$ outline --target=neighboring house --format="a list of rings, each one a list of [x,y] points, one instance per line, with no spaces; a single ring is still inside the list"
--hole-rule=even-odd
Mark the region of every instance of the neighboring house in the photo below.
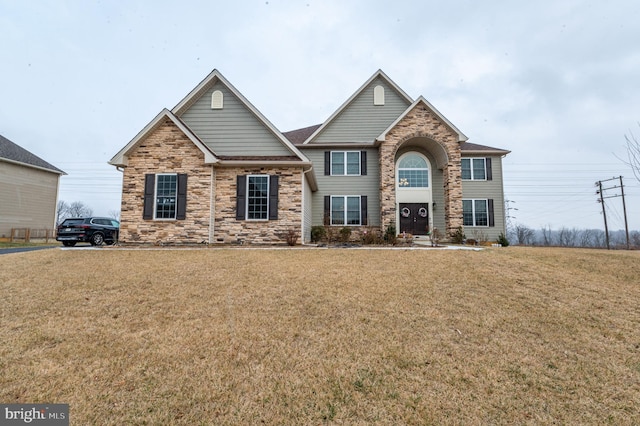
[[[462,227],[468,238],[496,238],[505,231],[502,159],[509,151],[467,142],[467,137],[422,97],[413,100],[381,71],[377,72],[322,124],[284,133],[280,132],[215,69],[172,110],[164,109],[109,162],[123,171],[123,187],[120,238],[123,243],[283,243],[289,230],[297,232],[308,243],[312,226],[325,224],[339,229],[347,225],[357,234],[371,226],[385,231],[390,224],[399,232],[423,235],[436,228],[448,237]]]
[[[10,238],[12,228],[43,229],[53,230],[55,228],[56,210],[60,177],[66,173],[0,135],[0,238]]]

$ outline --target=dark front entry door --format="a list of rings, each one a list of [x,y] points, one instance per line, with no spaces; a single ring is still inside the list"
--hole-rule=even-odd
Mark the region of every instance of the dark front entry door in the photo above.
[[[429,230],[428,227],[429,220],[428,215],[428,203],[401,203],[399,207],[400,209],[400,226],[399,233],[405,232],[414,235],[426,235]]]

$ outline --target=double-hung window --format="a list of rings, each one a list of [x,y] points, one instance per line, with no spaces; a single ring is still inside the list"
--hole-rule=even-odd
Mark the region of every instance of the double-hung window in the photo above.
[[[341,175],[356,176],[361,174],[361,151],[331,151],[331,175]]]
[[[156,174],[155,219],[176,219],[177,203],[177,174]]]
[[[145,175],[145,179],[143,207],[143,219],[148,220],[184,220],[186,216],[187,192],[187,175],[176,173],[162,173],[158,174],[149,174]]]
[[[279,175],[237,175],[236,210],[236,220],[253,220],[257,221],[278,220],[278,211]]]
[[[331,196],[331,225],[361,225],[361,196]]]
[[[490,226],[489,210],[490,204],[488,199],[467,199],[463,201],[463,226],[472,226],[483,227]]]
[[[268,220],[269,187],[269,175],[249,175],[247,178],[247,213],[246,218],[249,220]]]
[[[490,166],[490,159],[484,158],[461,158],[462,174],[462,180],[490,180],[488,177],[488,169]]]

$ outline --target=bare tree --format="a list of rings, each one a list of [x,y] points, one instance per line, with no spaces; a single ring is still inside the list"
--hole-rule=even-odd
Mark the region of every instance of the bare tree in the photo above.
[[[64,219],[71,217],[85,217],[93,215],[93,210],[82,202],[76,201],[70,204],[62,200],[60,200],[57,205],[57,212],[56,216],[57,224],[61,224]]]
[[[120,220],[120,210],[117,210],[113,209],[115,210],[110,210],[107,215],[110,218],[117,219],[115,220]]]
[[[635,176],[638,181],[640,181],[640,142],[633,133],[629,130],[629,135],[625,135],[627,155],[627,160],[622,160],[631,167]],[[640,126],[640,122],[638,122],[639,128]]]
[[[553,233],[550,226],[548,224],[547,226],[543,226],[541,229],[542,241],[542,245],[546,246],[550,246],[553,245]]]
[[[563,226],[558,232],[558,242],[560,246],[565,247],[575,247],[578,234],[578,230],[575,228],[570,229]]]
[[[516,224],[514,228],[514,232],[517,242],[517,244],[522,245],[530,245],[534,243],[534,238],[535,234],[534,230],[524,225],[520,224]]]
[[[56,224],[59,225],[64,219],[64,218],[68,217],[68,213],[69,205],[65,201],[61,200],[57,202],[56,217]]]

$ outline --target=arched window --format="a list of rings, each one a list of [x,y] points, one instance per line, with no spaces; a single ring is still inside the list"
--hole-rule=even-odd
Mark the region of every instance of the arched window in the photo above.
[[[211,102],[211,108],[214,109],[223,109],[223,93],[219,90],[217,90],[213,92]]]
[[[398,186],[402,188],[425,188],[429,186],[428,177],[428,164],[422,156],[415,154],[409,154],[402,158],[398,165]]]
[[[383,86],[379,85],[374,88],[374,105],[379,106],[381,106],[385,104],[385,90]]]

